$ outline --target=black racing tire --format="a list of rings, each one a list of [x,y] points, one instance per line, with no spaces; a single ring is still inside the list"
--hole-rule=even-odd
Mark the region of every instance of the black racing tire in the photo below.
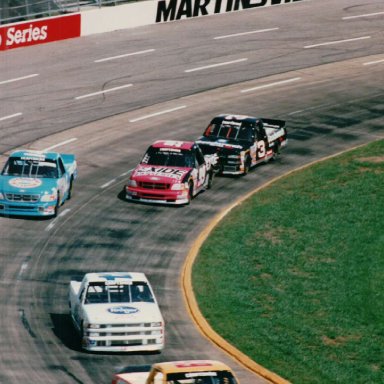
[[[73,178],[72,176],[70,180],[70,184],[69,186],[67,200],[70,200],[72,198],[73,190]]]
[[[251,167],[251,159],[248,155],[244,162],[244,165],[243,176],[246,176],[248,174]]]
[[[275,146],[273,148],[273,155],[271,159],[271,160],[275,161],[279,155],[280,153],[280,146],[279,144],[275,144]]]
[[[194,186],[192,181],[191,181],[187,184],[189,185],[188,192],[188,200],[187,204],[191,204],[190,203],[194,197],[193,192]]]
[[[57,200],[54,211],[53,217],[55,217],[55,219],[58,215],[59,210],[60,206],[60,194],[58,191],[57,196]]]
[[[207,189],[211,189],[213,184],[214,174],[214,172],[212,171],[210,171],[207,176],[208,178],[206,186]]]

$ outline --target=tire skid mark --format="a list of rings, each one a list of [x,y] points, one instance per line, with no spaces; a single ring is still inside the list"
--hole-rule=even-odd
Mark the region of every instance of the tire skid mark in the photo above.
[[[33,331],[25,314],[24,308],[23,310],[22,308],[18,310],[20,318],[24,327],[28,332],[29,334],[32,338],[36,338],[36,335]]]

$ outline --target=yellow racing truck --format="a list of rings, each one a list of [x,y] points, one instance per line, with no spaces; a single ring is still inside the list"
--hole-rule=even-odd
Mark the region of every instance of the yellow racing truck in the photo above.
[[[112,380],[112,384],[240,384],[234,373],[229,366],[221,362],[213,360],[186,360],[184,361],[177,361],[157,363],[152,365],[142,366],[135,366],[127,367],[115,374]]]

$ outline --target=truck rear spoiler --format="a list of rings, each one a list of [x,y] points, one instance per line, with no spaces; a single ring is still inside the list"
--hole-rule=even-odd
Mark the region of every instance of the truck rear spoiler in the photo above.
[[[279,129],[285,127],[286,122],[282,120],[273,119],[265,118],[261,118],[261,119],[263,123],[264,127],[271,128]]]
[[[75,155],[71,154],[68,154],[60,153],[60,155],[62,158],[65,165],[72,165],[75,161]]]

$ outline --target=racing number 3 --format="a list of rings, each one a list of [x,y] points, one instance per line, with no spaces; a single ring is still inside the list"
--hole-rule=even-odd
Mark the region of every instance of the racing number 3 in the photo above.
[[[266,146],[264,140],[260,141],[259,140],[257,144],[258,150],[258,157],[261,158],[265,157],[266,153]]]

